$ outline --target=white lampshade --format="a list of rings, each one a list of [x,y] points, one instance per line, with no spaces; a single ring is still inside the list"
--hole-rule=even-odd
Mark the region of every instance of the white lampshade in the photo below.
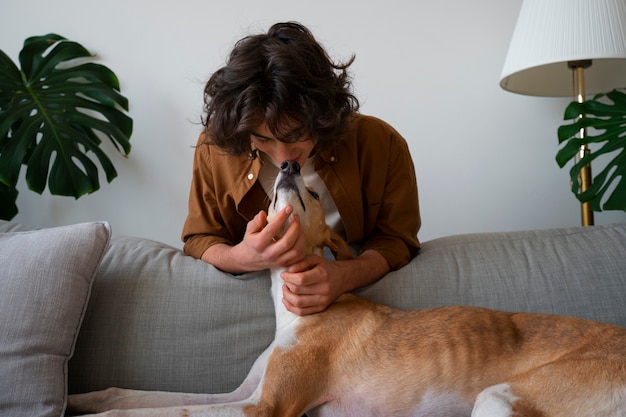
[[[500,86],[506,90],[517,93],[536,96],[573,96],[572,72],[567,65],[568,61],[592,60],[592,66],[585,71],[586,94],[605,92],[615,88],[626,87],[626,0],[524,0],[512,39],[501,76]]]

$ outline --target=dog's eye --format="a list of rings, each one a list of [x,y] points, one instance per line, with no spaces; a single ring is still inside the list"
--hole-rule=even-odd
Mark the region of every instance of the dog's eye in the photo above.
[[[316,200],[319,200],[319,194],[314,191],[310,190],[307,190],[312,197]]]

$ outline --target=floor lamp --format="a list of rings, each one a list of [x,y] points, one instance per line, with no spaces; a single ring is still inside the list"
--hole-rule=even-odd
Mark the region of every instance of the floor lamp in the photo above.
[[[524,0],[520,12],[501,76],[500,85],[503,89],[516,93],[533,96],[560,97],[573,96],[574,100],[584,102],[586,94],[610,91],[614,88],[626,87],[626,0]],[[581,209],[582,225],[594,225],[593,213],[588,203],[582,203]],[[591,183],[591,166],[586,166],[581,172],[581,191],[585,191]],[[586,145],[582,145],[577,158],[581,158],[590,151]],[[579,137],[587,135],[583,129]]]

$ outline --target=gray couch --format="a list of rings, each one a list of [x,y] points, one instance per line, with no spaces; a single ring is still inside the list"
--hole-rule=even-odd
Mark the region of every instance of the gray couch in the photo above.
[[[267,271],[236,276],[220,272],[210,265],[183,255],[179,250],[158,242],[135,237],[113,237],[97,271],[68,372],[69,393],[78,393],[114,386],[139,389],[196,392],[226,392],[238,387],[257,355],[271,342],[274,329],[273,312]],[[403,309],[428,308],[449,305],[473,305],[505,310],[564,314],[613,323],[626,326],[626,223],[608,226],[580,227],[549,230],[457,235],[424,242],[421,252],[408,266],[357,292],[361,297]],[[0,231],[14,232],[20,228],[11,223],[0,223]]]

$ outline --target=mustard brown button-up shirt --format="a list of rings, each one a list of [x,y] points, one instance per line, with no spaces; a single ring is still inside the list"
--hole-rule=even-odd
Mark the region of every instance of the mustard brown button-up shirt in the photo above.
[[[388,262],[393,271],[406,265],[419,249],[417,234],[421,224],[415,170],[407,143],[398,132],[385,122],[371,116],[355,115],[349,132],[332,151],[318,152],[314,157],[315,170],[324,182],[337,207],[346,231],[348,244],[358,243],[360,252],[370,249],[378,251]],[[269,199],[258,180],[261,163],[260,158],[251,159],[247,155],[233,156],[205,142],[205,137],[201,134],[195,152],[189,200],[189,212],[182,231],[185,253],[200,259],[205,250],[216,243],[237,244],[243,239],[247,223],[261,210],[268,210]]]

